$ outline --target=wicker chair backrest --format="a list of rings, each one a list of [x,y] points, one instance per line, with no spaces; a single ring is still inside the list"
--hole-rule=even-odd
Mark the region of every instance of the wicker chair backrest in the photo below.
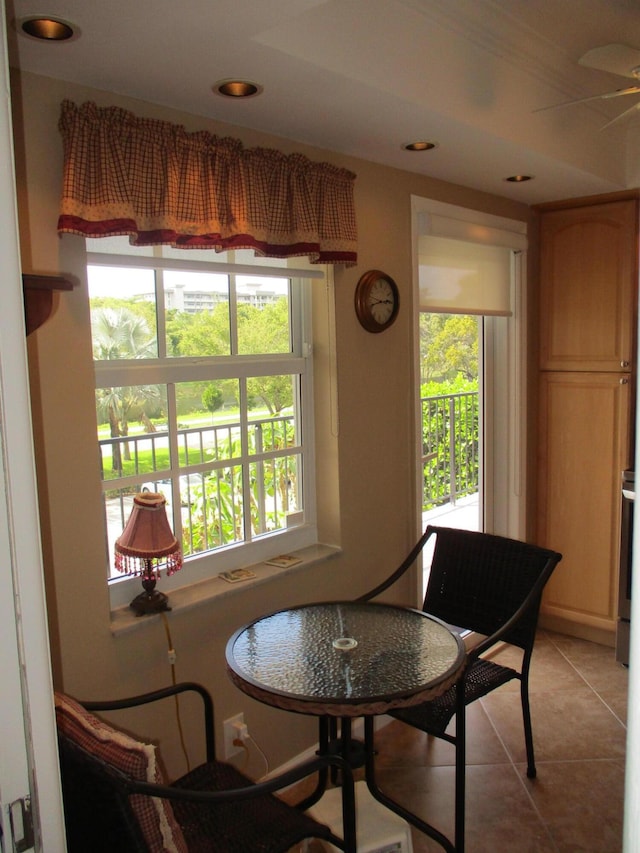
[[[528,610],[504,639],[526,650],[533,643],[538,617],[542,586],[536,586],[541,577],[550,575],[559,557],[556,553],[527,543],[495,535],[447,528],[432,528],[437,538],[423,607],[425,611],[437,616],[448,623],[489,636],[499,630],[530,596]]]

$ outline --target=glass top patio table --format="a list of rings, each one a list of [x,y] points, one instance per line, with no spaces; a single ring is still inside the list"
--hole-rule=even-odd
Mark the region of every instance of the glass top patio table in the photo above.
[[[443,622],[418,610],[379,603],[329,602],[290,608],[259,618],[235,632],[226,646],[227,667],[231,680],[244,692],[263,703],[299,713],[345,717],[383,714],[396,707],[405,707],[432,699],[441,694],[458,679],[464,666],[465,654],[463,643]]]

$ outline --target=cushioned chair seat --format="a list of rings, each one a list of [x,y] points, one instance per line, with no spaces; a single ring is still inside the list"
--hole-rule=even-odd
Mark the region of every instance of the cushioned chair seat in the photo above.
[[[285,850],[310,837],[320,837],[330,841],[330,829],[322,826],[302,812],[298,812],[292,821],[291,808],[274,796],[254,800],[228,803],[213,809],[205,804],[192,801],[173,801],[174,814],[182,830],[190,853],[208,853],[222,849],[227,853],[266,853],[275,849]],[[232,766],[222,763],[210,763],[202,765],[174,782],[172,786],[193,790],[216,790],[235,789],[254,784]]]

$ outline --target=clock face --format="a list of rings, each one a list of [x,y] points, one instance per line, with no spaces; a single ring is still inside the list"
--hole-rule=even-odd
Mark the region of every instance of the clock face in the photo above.
[[[357,317],[364,329],[374,333],[381,332],[388,328],[395,321],[399,308],[399,298],[397,286],[389,276],[378,270],[370,270],[361,277],[357,285],[355,293],[355,306]]]
[[[389,282],[383,278],[379,278],[372,284],[368,299],[371,315],[376,322],[382,326],[386,324],[393,313],[395,305],[395,300],[393,290]]]

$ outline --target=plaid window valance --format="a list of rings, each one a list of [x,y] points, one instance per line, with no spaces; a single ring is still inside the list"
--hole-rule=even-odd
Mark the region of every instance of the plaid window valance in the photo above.
[[[133,246],[167,244],[181,248],[205,248],[219,251],[248,248],[263,256],[282,258],[307,255],[313,263],[357,263],[355,210],[353,197],[354,173],[330,164],[313,162],[301,154],[286,155],[273,149],[245,149],[239,140],[217,137],[205,131],[187,133],[182,125],[139,117],[117,107],[100,108],[90,101],[80,106],[64,100],[59,123],[64,145],[64,176],[58,231],[92,237],[128,235]]]

